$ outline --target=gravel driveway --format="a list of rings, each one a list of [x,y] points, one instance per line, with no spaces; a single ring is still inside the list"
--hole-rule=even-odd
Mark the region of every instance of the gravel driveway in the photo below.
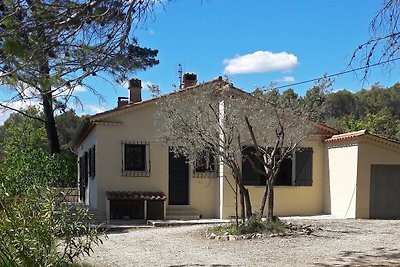
[[[289,220],[296,223],[309,223],[322,228],[309,236],[285,237],[275,237],[253,240],[241,240],[229,241],[209,240],[205,238],[206,225],[134,229],[124,233],[110,233],[102,246],[95,247],[95,251],[90,257],[83,259],[95,266],[212,266],[343,266],[400,266],[400,221],[386,220],[347,220]]]

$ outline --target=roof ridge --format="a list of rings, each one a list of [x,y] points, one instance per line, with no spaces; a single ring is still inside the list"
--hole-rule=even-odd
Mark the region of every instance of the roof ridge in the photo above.
[[[224,82],[229,83],[222,79],[222,76],[219,76],[215,78],[195,85],[190,86],[160,95],[160,96],[153,97],[149,99],[143,100],[139,102],[133,103],[128,104],[122,107],[116,107],[106,111],[95,114],[89,117],[91,118],[89,119],[106,114],[124,110],[134,106],[137,106],[142,104],[151,102],[162,98],[171,95],[188,91],[199,87],[217,82]]]

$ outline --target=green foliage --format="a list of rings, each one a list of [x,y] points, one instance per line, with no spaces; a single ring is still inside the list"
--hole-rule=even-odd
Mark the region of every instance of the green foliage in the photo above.
[[[58,191],[54,187],[70,186],[76,183],[76,163],[63,153],[51,155],[46,151],[43,125],[20,115],[14,115],[6,122],[3,133],[5,137],[2,144],[4,152],[0,162],[0,222],[0,266],[70,266],[78,257],[91,252],[93,244],[101,243],[96,229],[89,226],[90,217],[85,209],[76,208],[76,209],[59,202],[58,197]],[[37,110],[27,110],[30,112],[37,113]]]
[[[64,111],[71,99],[80,102],[77,96],[73,94],[75,89],[80,86],[85,86],[102,100],[101,93],[85,82],[88,77],[100,77],[107,80],[111,77],[118,82],[124,81],[133,73],[158,65],[157,50],[140,46],[134,36],[135,30],[141,26],[152,12],[155,4],[162,4],[163,0],[145,0],[137,1],[115,0],[95,0],[91,1],[69,0],[51,0],[45,1],[17,0],[9,0],[0,2],[0,72],[2,76],[0,83],[15,91],[10,101],[30,99],[35,99],[42,104],[45,115],[41,121],[45,124],[49,149],[51,154],[60,153],[60,147],[57,130],[57,126],[54,120],[55,110]]]
[[[255,213],[247,220],[236,228],[236,224],[232,223],[214,226],[208,229],[209,232],[218,235],[223,235],[227,233],[231,235],[239,235],[259,233],[280,233],[285,231],[285,224],[275,216],[271,222],[264,221],[260,215],[260,214]]]
[[[227,233],[231,235],[238,235],[240,234],[235,224],[231,223],[227,224],[223,224],[214,226],[209,228],[208,231],[208,232],[213,233],[217,235],[222,235],[226,233]]]
[[[72,210],[65,204],[58,203],[56,194],[49,188],[32,184],[23,194],[11,196],[3,184],[0,190],[0,219],[2,223],[0,226],[0,262],[3,261],[2,266],[69,266],[81,255],[89,255],[94,244],[99,244],[102,242],[97,234],[97,230],[85,222],[90,219],[86,210],[77,208],[76,210]]]
[[[152,12],[154,5],[163,1],[154,0],[132,1],[112,0],[95,1],[88,3],[76,0],[24,1],[2,1],[0,12],[0,52],[3,56],[0,61],[0,71],[9,71],[11,80],[25,82],[41,92],[45,91],[42,85],[54,86],[65,85],[67,81],[81,83],[82,79],[90,75],[95,76],[97,72],[107,72],[113,75],[118,79],[124,79],[128,73],[154,66],[159,63],[155,58],[159,51],[139,46],[138,40],[132,36],[137,27],[147,19],[148,13]],[[72,88],[65,88],[66,93]],[[49,67],[45,70],[43,63]]]
[[[361,130],[365,129],[372,133],[380,135],[388,138],[400,140],[400,108],[400,84],[396,84],[388,88],[384,88],[378,85],[372,86],[370,90],[361,90],[355,93],[344,90],[329,94],[326,103],[327,108],[324,116],[324,120],[327,124],[344,132]]]
[[[263,233],[267,228],[267,223],[262,220],[261,215],[257,214],[254,214],[246,221],[240,225],[239,224],[238,230],[240,234]]]
[[[22,189],[27,184],[25,179],[35,179],[39,184],[60,187],[75,187],[77,184],[77,169],[76,156],[70,151],[69,146],[74,134],[82,119],[76,115],[74,111],[68,111],[56,117],[57,123],[60,130],[60,138],[62,149],[60,154],[49,155],[47,148],[47,141],[44,126],[40,121],[32,119],[17,113],[12,114],[9,119],[5,121],[4,125],[0,127],[0,165],[4,166],[0,172],[3,176],[4,183],[10,184],[10,191],[13,187]],[[41,117],[42,113],[34,107],[30,107],[23,112],[35,117]],[[39,169],[34,166],[43,166]]]
[[[322,81],[321,83],[309,89],[303,97],[296,95],[293,90],[289,89],[280,94],[278,90],[274,89],[270,90],[267,94],[268,98],[277,101],[286,101],[289,103],[296,103],[294,99],[306,106],[308,110],[310,118],[317,121],[323,122],[330,126],[343,132],[356,131],[365,129],[372,133],[380,135],[388,138],[400,140],[400,82],[388,88],[381,87],[377,84],[372,86],[369,90],[363,89],[354,93],[347,90],[342,90],[334,92],[326,90],[331,84],[327,81]]]

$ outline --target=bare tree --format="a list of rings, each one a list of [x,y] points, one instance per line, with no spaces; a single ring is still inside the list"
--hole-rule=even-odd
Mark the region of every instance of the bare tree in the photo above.
[[[273,102],[269,99],[261,99],[253,100],[253,104],[244,115],[244,120],[247,127],[247,131],[251,137],[252,145],[255,147],[254,158],[248,158],[252,165],[255,171],[266,177],[266,181],[264,193],[259,211],[260,215],[264,215],[266,205],[267,209],[266,215],[267,221],[273,220],[274,196],[274,185],[283,162],[285,158],[292,157],[292,154],[299,149],[299,143],[309,136],[313,131],[312,123],[307,119],[305,107],[298,101],[294,99],[288,100],[289,99],[279,98]]]
[[[142,0],[138,1],[112,0],[52,0],[48,1],[34,0],[11,0],[0,2],[0,71],[1,85],[11,88],[15,93],[8,101],[9,103],[19,100],[37,99],[43,107],[45,125],[51,153],[60,153],[60,148],[54,116],[54,111],[58,109],[62,110],[66,108],[68,101],[72,98],[79,101],[73,94],[74,90],[77,86],[87,86],[96,96],[101,97],[101,93],[84,82],[88,76],[111,77],[117,81],[122,81],[126,79],[127,75],[138,70],[142,70],[157,64],[157,50],[140,47],[134,33],[137,28],[142,26],[148,17],[152,15],[154,5],[163,1],[159,0]],[[1,106],[12,109],[11,105],[3,104]]]
[[[365,69],[362,78],[366,79],[371,67],[378,65],[391,66],[396,61],[400,59],[400,0],[385,0],[381,7],[370,23],[370,27],[371,37],[365,42],[359,45],[355,50],[349,65],[349,67],[359,63]]]
[[[268,208],[267,216],[268,220],[272,220],[273,214],[273,186],[284,158],[290,156],[298,147],[299,142],[306,138],[312,130],[311,123],[301,116],[294,113],[295,110],[299,111],[299,103],[279,102],[271,103],[268,99],[255,97],[251,95],[233,87],[230,83],[222,81],[212,81],[183,92],[175,93],[161,98],[159,102],[160,108],[156,118],[158,140],[164,144],[168,144],[175,147],[175,152],[186,155],[190,161],[194,162],[204,151],[214,152],[221,164],[229,169],[243,198],[242,205],[242,217],[249,218],[252,214],[251,199],[242,174],[242,160],[249,160],[255,171],[267,177],[263,200],[259,211],[263,215],[266,203]],[[247,145],[255,147],[254,157],[244,155],[243,151]]]
[[[170,145],[176,154],[182,154],[186,156],[190,162],[194,164],[198,158],[203,156],[205,152],[214,154],[214,158],[219,160],[220,165],[229,168],[236,184],[231,186],[235,193],[237,187],[242,197],[242,219],[249,218],[252,214],[251,202],[249,193],[243,182],[241,169],[242,131],[238,128],[244,125],[237,122],[241,118],[239,115],[241,103],[233,98],[227,98],[225,92],[231,88],[231,85],[223,81],[218,82],[212,82],[184,92],[176,93],[161,98],[159,102],[160,110],[156,113],[157,139],[160,143]]]

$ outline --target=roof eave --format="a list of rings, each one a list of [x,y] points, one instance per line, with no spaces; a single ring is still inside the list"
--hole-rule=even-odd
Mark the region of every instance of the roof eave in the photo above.
[[[85,138],[90,132],[93,129],[94,125],[95,124],[91,123],[91,117],[84,119],[81,124],[76,133],[71,145],[72,149],[76,151],[76,148],[82,143]]]

